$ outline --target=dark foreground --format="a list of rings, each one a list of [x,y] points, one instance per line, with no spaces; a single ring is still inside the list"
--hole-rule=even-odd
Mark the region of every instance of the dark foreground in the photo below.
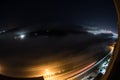
[[[0,80],[44,80],[43,77],[31,78],[14,78],[1,75],[0,76]]]

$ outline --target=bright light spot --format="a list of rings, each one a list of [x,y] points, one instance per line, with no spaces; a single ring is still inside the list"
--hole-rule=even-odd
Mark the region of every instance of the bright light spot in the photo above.
[[[14,39],[23,39],[27,36],[24,34],[20,34],[16,36],[15,35]]]
[[[15,36],[14,39],[23,39],[27,36],[25,34],[22,34]]]
[[[50,75],[52,73],[47,69],[46,68],[45,73],[46,75]]]
[[[20,36],[21,39],[24,39],[25,37],[24,33],[23,35],[22,33]]]
[[[110,49],[110,53],[112,54],[114,50],[115,43],[114,43],[110,46],[107,47]]]
[[[105,74],[106,70],[104,69],[102,69],[101,72],[103,74]]]
[[[108,62],[109,58],[107,61],[104,61],[100,67],[100,71],[99,69],[100,73],[105,74],[107,68],[109,63],[109,60]]]
[[[54,80],[54,73],[49,70],[50,69],[45,69],[45,71],[44,75],[43,75],[45,80]]]
[[[114,46],[109,46],[110,51],[113,52],[114,48]]]
[[[106,67],[105,68],[108,66],[108,62],[104,62],[102,65],[102,67]]]

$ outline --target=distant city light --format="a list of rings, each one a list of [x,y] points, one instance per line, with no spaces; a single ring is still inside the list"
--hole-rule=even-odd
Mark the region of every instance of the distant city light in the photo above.
[[[14,37],[14,39],[23,39],[27,36],[25,34],[21,34],[19,35]]]
[[[45,69],[45,71],[44,75],[43,75],[45,80],[55,80],[54,77],[54,73],[49,70],[50,69]]]
[[[51,73],[47,68],[45,71],[46,75],[50,75]]]
[[[45,69],[45,74],[43,75],[47,76],[50,75],[54,75],[54,73],[48,69]]]
[[[24,33],[23,35],[22,33],[20,36],[21,39],[24,39],[25,37]]]

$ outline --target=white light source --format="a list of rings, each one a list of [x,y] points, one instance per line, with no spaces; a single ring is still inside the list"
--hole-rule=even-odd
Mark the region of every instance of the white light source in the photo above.
[[[24,39],[25,37],[24,33],[23,35],[22,33],[20,36],[21,39]]]
[[[104,69],[102,69],[101,72],[103,74],[105,74],[106,70]]]

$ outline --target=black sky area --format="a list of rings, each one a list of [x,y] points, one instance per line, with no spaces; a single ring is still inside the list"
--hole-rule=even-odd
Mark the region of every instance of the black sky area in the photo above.
[[[7,27],[11,26],[15,26],[15,27],[19,26],[28,25],[45,24],[78,24],[88,26],[100,27],[104,29],[108,29],[117,32],[117,18],[115,9],[114,5],[113,0],[67,0],[53,0],[55,1],[49,0],[39,0],[39,2],[31,1],[23,1],[25,2],[17,1],[17,0],[12,2],[12,1],[8,0],[10,1],[1,1],[0,4],[0,23],[2,27],[7,26]]]

